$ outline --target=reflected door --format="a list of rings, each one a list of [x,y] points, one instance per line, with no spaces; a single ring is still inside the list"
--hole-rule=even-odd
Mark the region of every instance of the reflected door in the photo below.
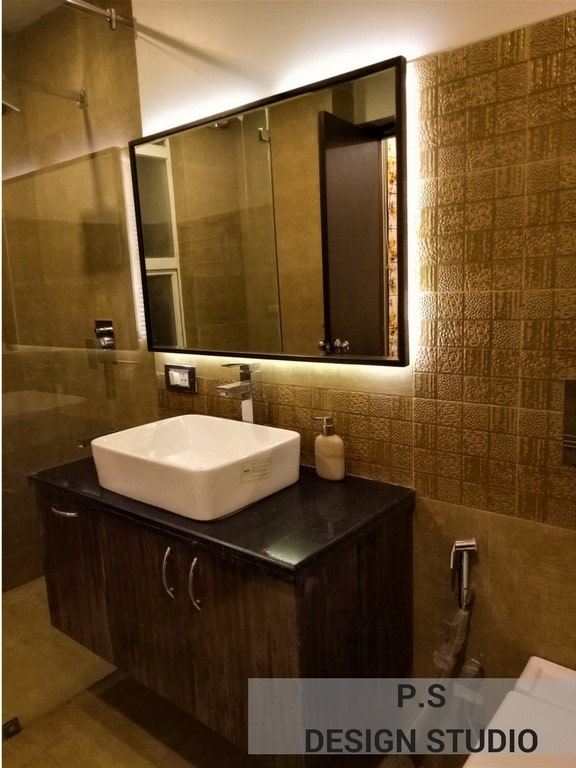
[[[321,112],[319,118],[323,264],[324,270],[324,294],[325,332],[330,352],[338,352],[336,341],[348,342],[351,355],[387,355],[387,350],[384,306],[385,302],[384,231],[382,136],[381,130],[372,126],[357,126],[328,112]]]

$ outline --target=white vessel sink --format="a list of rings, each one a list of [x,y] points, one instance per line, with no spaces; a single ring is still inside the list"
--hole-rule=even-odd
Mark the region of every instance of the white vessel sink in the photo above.
[[[196,520],[214,520],[235,512],[297,481],[299,477],[300,435],[294,431],[201,415],[187,415],[162,420],[97,438],[91,442],[99,483],[106,489]]]

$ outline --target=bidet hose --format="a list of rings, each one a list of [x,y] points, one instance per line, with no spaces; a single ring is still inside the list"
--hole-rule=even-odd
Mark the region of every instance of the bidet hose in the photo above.
[[[459,608],[455,613],[451,621],[445,623],[449,628],[448,636],[445,642],[433,655],[434,664],[441,670],[443,677],[450,677],[466,640],[470,614],[470,610]]]

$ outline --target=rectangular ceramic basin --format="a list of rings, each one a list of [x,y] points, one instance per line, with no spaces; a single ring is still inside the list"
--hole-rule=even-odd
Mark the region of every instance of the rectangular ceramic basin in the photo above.
[[[294,431],[202,415],[185,415],[155,422],[100,437],[91,442],[99,483],[106,489],[196,520],[214,520],[230,514],[296,482],[299,477],[300,435]]]

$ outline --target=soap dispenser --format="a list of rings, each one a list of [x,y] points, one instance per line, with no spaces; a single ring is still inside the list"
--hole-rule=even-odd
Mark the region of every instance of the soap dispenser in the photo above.
[[[317,420],[322,420],[322,434],[318,435],[315,440],[315,465],[318,476],[324,479],[331,480],[342,480],[345,476],[345,467],[344,444],[341,438],[335,434],[333,421],[331,416],[312,417]]]

